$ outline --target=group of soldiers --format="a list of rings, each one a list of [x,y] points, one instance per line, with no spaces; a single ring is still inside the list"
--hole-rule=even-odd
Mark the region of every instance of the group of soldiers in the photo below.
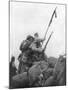
[[[44,59],[47,57],[45,56],[44,58],[45,53],[44,55],[42,46],[43,42],[45,39],[39,39],[39,36],[37,32],[36,34],[35,32],[34,37],[30,35],[27,36],[26,40],[23,40],[23,41],[20,46],[20,50],[21,52],[19,56],[18,57],[19,64],[18,73],[20,73],[24,71],[24,70],[28,70],[33,64],[35,61],[41,61],[39,60]],[[22,68],[22,66],[23,66],[23,67]],[[25,68],[24,69],[24,67],[25,67]]]
[[[43,38],[44,39],[40,39],[38,33],[35,33],[34,36],[28,35],[25,41],[24,39],[19,48],[21,52],[18,57],[19,65],[18,66],[18,70],[14,69],[16,70],[15,73],[16,71],[15,76],[17,73],[17,75],[21,74],[25,72],[27,72],[28,75],[29,72],[29,70],[31,74],[32,72],[32,71],[35,71],[33,70],[31,71],[32,70],[30,68],[35,65],[41,61],[46,61],[44,62],[41,64],[42,67],[42,64],[46,64],[44,63],[47,62],[47,57],[44,52],[43,53],[44,48],[42,48],[43,43],[45,39]],[[11,69],[10,72],[12,73]],[[12,61],[13,63],[15,62],[13,61]],[[14,75],[9,75],[12,76]],[[12,82],[12,79],[11,80]]]
[[[38,33],[35,33],[34,36],[28,35],[25,41],[24,39],[20,46],[20,48],[19,48],[21,52],[18,57],[19,65],[17,70],[14,65],[15,58],[13,57],[12,56],[12,60],[10,64],[10,88],[19,88],[23,87],[21,88],[26,87],[24,88],[31,87],[47,86],[65,85],[66,83],[66,57],[61,56],[61,57],[57,59],[59,60],[55,62],[57,63],[53,66],[55,67],[51,67],[51,66],[48,61],[48,57],[46,55],[44,51],[45,51],[46,46],[48,43],[48,41],[49,41],[52,34],[52,32],[46,43],[43,49],[42,47],[43,43],[45,39],[46,38],[40,39]],[[11,68],[12,66],[12,70]]]

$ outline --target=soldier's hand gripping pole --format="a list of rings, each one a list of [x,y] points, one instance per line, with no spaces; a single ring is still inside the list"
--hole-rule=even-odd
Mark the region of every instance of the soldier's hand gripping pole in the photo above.
[[[53,20],[54,14],[56,19],[57,16],[56,11],[57,7],[56,6],[55,10],[54,10],[50,20],[46,31],[44,38],[44,41],[46,39],[46,35],[52,22]]]
[[[43,50],[41,51],[44,52],[50,39],[53,33],[53,31],[52,31],[45,45]]]

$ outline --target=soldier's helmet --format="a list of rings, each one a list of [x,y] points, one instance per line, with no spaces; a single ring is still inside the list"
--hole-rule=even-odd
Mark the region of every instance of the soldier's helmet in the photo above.
[[[36,33],[35,32],[34,37],[39,37],[38,33]]]
[[[31,41],[35,40],[34,39],[34,37],[30,35],[28,35],[26,39],[26,40]]]
[[[11,58],[11,62],[14,62],[15,61],[15,57],[13,55]]]

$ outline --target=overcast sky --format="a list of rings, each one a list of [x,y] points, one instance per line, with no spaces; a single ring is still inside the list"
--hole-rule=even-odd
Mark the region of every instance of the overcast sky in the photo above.
[[[46,52],[47,56],[51,56],[58,57],[59,55],[64,53],[65,51],[65,7],[64,5],[50,4],[45,4],[31,3],[15,2],[11,2],[10,5],[10,56],[13,55],[17,58],[20,52],[19,47],[21,43],[25,38],[26,40],[26,36],[30,34],[31,35],[32,35],[36,32],[40,33],[39,34],[39,37],[42,38],[44,37],[47,27],[49,23],[49,21],[56,6],[57,6],[57,17],[56,19],[54,18],[52,23],[47,34],[46,40],[47,40],[49,35],[50,35],[51,31],[53,30],[54,32],[47,46],[47,48],[45,52]],[[45,42],[44,43],[45,45]]]

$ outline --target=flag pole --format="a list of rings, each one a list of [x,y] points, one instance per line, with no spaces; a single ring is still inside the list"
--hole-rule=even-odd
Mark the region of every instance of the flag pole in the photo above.
[[[50,20],[47,28],[46,31],[44,38],[45,41],[46,35],[52,22],[54,15],[55,13],[55,17],[57,17],[56,12],[57,7],[56,6],[55,10],[54,10]]]
[[[51,37],[54,32],[52,31],[45,45],[43,50],[41,51],[44,52],[50,39]]]

